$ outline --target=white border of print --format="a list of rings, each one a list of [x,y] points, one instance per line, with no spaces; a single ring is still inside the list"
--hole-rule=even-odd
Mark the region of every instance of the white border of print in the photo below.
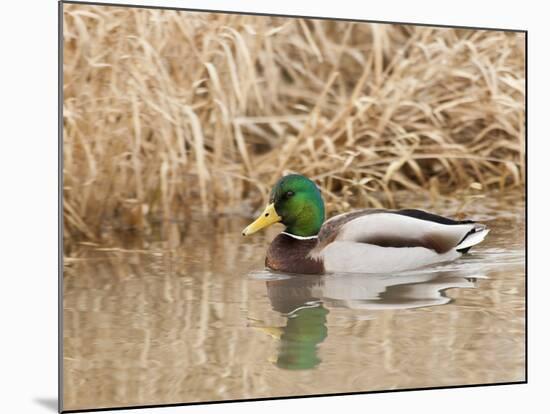
[[[2,265],[1,269],[2,361],[3,396],[0,406],[4,412],[51,413],[55,410],[57,390],[57,76],[57,2],[53,0],[24,0],[4,3],[0,30],[2,45],[1,85],[0,168],[2,195],[0,206]],[[548,244],[548,214],[549,202],[547,158],[550,153],[547,121],[550,69],[547,47],[550,31],[543,3],[523,3],[504,1],[463,0],[459,2],[388,0],[373,2],[350,0],[303,2],[287,0],[191,0],[187,1],[165,0],[135,1],[125,3],[175,7],[404,22],[520,29],[529,30],[529,208],[529,384],[521,385],[362,395],[146,409],[139,413],[199,413],[252,414],[259,410],[267,414],[279,414],[282,410],[330,412],[343,411],[448,413],[482,412],[517,413],[528,407],[529,412],[542,412],[547,404],[541,404],[547,391],[550,343],[545,302],[550,286],[550,278],[544,258]],[[137,410],[121,410],[120,413],[137,413]]]

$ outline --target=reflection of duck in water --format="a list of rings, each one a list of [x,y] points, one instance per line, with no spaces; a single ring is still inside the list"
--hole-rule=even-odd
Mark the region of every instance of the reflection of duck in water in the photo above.
[[[476,278],[485,276],[466,272],[435,272],[431,273],[416,273],[393,275],[337,275],[321,276],[307,275],[267,281],[267,293],[273,309],[287,317],[286,327],[256,327],[280,340],[279,350],[275,361],[277,366],[287,369],[312,369],[322,361],[317,354],[318,347],[328,335],[327,320],[328,311],[324,305],[331,307],[342,307],[360,310],[406,309],[447,304],[451,299],[445,295],[445,290],[452,288],[472,288]]]
[[[266,266],[274,270],[288,273],[321,274],[327,272],[376,273],[397,272],[454,260],[484,239],[489,230],[483,225],[469,220],[459,221],[418,210],[393,210],[369,209],[340,214],[324,222],[324,203],[316,184],[304,176],[292,174],[282,177],[276,184],[271,192],[270,203],[258,219],[243,230],[243,235],[248,235],[280,221],[287,228],[274,239],[267,252]]]
[[[302,280],[298,283],[293,282],[296,278],[291,279],[267,281],[267,287],[268,295],[274,310],[284,315],[287,319],[286,326],[277,328],[271,331],[272,336],[276,336],[280,341],[278,355],[276,359],[276,365],[281,368],[297,370],[315,368],[321,361],[317,354],[318,345],[326,338],[327,334],[326,324],[328,311],[317,298],[312,295],[311,285],[317,282],[313,280]]]
[[[319,303],[314,306],[301,308],[289,315],[286,326],[282,330],[280,338],[280,345],[276,365],[281,368],[296,370],[300,370],[313,368],[318,365],[321,361],[317,354],[318,345],[327,337],[326,316],[329,311]]]
[[[447,304],[452,300],[444,293],[449,288],[471,288],[475,286],[474,281],[479,275],[461,276],[454,272],[434,272],[430,273],[392,275],[371,275],[367,278],[363,275],[333,275],[324,277],[320,287],[322,299],[325,303],[338,307],[344,307],[352,309],[374,310],[393,309],[409,309]]]

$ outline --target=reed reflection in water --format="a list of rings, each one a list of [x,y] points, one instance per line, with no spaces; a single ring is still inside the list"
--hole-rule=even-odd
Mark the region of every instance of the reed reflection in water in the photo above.
[[[261,233],[251,242],[243,243],[240,231],[248,219],[228,218],[215,222],[193,221],[183,230],[173,230],[179,242],[176,248],[163,241],[140,240],[115,248],[82,245],[64,264],[64,409],[74,409],[252,398],[515,381],[524,380],[524,274],[523,208],[506,203],[504,207],[481,209],[482,218],[493,229],[486,242],[468,256],[456,262],[414,272],[392,275],[356,275],[288,276],[262,270],[265,250],[274,232]]]

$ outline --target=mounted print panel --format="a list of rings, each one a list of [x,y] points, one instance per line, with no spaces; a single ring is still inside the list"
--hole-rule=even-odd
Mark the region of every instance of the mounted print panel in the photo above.
[[[525,150],[525,32],[281,16],[69,3],[61,4],[62,46],[63,255],[62,284],[62,406],[64,411],[229,401],[526,382]]]

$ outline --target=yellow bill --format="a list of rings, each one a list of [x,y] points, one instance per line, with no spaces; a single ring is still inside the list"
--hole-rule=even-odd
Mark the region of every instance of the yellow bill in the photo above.
[[[269,204],[258,218],[243,230],[242,235],[245,236],[252,234],[263,228],[267,227],[273,224],[281,221],[282,219],[277,213],[274,206],[274,203]]]

